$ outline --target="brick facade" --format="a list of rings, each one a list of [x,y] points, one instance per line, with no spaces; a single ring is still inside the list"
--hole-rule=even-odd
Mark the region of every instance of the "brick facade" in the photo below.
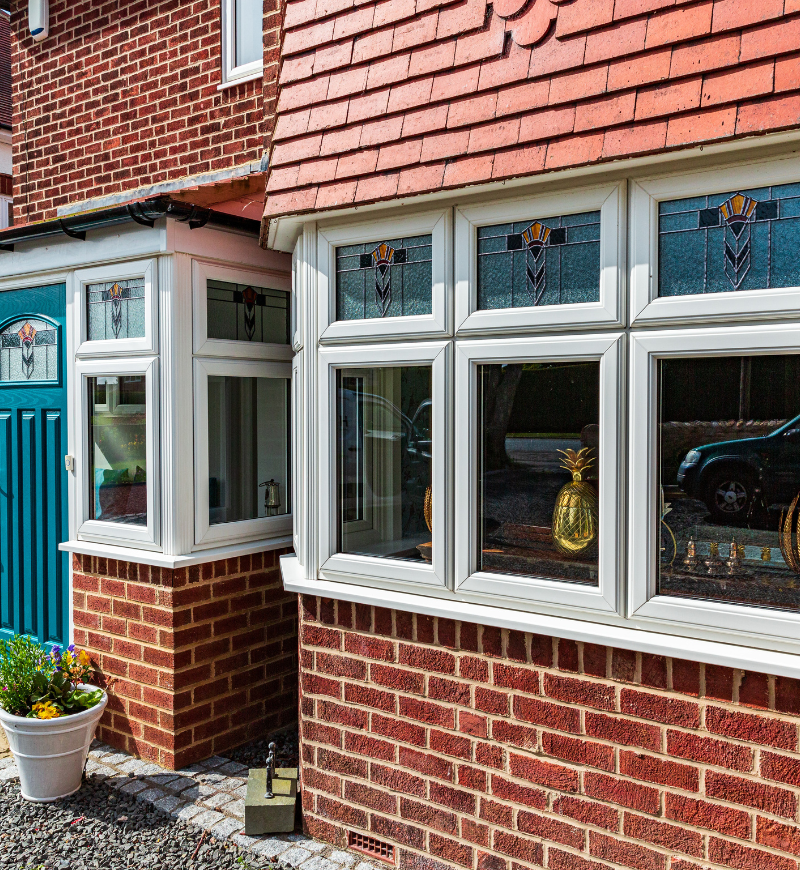
[[[278,0],[264,1],[264,78],[221,90],[221,24],[219,0],[175,0],[75,3],[70,0],[50,0],[50,37],[39,45],[27,33],[27,0],[11,0],[14,133],[15,221],[24,223],[53,218],[61,205],[259,161],[269,146],[277,88],[280,13]]]
[[[370,2],[328,2],[289,0],[286,9],[280,96],[266,207],[266,216],[322,210],[634,156],[795,127],[800,118],[800,1],[788,0],[540,0],[526,6],[519,0],[374,0]]]
[[[301,688],[303,805],[309,833],[343,846],[349,829],[395,844],[402,870],[523,870],[529,866],[558,870],[611,870],[612,866],[648,870],[699,870],[710,866],[750,870],[798,870],[800,786],[800,681],[405,613],[306,596],[301,599]]]
[[[111,745],[174,769],[216,754],[294,722],[297,717],[297,614],[295,596],[283,591],[276,553],[270,552],[173,570],[87,556],[73,556],[74,640],[89,651],[105,682],[114,678],[109,701],[97,736]]]

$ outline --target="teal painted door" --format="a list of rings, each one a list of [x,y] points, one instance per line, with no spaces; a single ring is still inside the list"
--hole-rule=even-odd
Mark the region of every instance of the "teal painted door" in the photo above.
[[[57,285],[0,292],[0,639],[24,632],[46,643],[68,643],[69,627],[69,556],[57,548],[68,536],[67,478],[63,460],[67,450],[67,404],[65,362],[65,285]]]

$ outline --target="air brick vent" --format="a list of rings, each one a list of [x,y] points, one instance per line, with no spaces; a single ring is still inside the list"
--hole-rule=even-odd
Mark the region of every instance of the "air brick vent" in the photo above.
[[[348,843],[349,847],[391,864],[395,864],[395,856],[394,845],[382,842],[374,838],[352,831],[348,832]]]

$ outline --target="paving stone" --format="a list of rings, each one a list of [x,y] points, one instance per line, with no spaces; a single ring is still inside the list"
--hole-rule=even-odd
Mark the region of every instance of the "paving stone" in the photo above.
[[[92,775],[102,779],[106,779],[117,775],[117,771],[113,768],[98,763],[92,773]]]
[[[286,835],[286,840],[293,842],[305,841],[309,839],[305,834],[299,833],[294,833]]]
[[[286,852],[287,848],[290,844],[282,840],[278,840],[270,837],[266,839],[262,839],[252,847],[253,852],[267,859],[276,857]]]
[[[218,756],[214,756],[202,762],[210,769],[215,768],[230,762],[230,759]]]
[[[180,798],[174,795],[168,795],[155,802],[155,806],[161,811],[172,814],[179,806],[184,805]]]
[[[304,862],[301,866],[302,870],[341,870],[341,865],[337,864],[330,860],[319,855],[317,855]]]
[[[281,855],[281,861],[294,867],[298,867],[306,860],[311,857],[312,853],[306,849],[298,847],[293,847]]]
[[[125,773],[138,775],[144,771],[150,765],[146,762],[138,759],[131,759],[124,763],[119,765],[118,766],[120,771]]]
[[[219,767],[218,770],[229,775],[234,776],[244,773],[249,769],[244,765],[231,761]]]
[[[0,759],[0,771],[9,767],[16,766],[13,757],[8,757],[6,758]]]
[[[242,823],[239,819],[225,818],[211,828],[210,833],[218,839],[224,840],[234,833],[242,830]]]
[[[166,786],[170,791],[180,792],[192,786],[197,786],[197,783],[190,777],[180,776],[172,779]]]
[[[223,812],[241,819],[244,820],[245,804],[243,800],[232,800],[220,808],[224,811]]]
[[[230,795],[223,792],[216,792],[201,801],[204,806],[209,807],[213,809],[222,808],[224,804],[229,803],[233,800]]]
[[[125,793],[134,795],[135,794],[146,789],[146,784],[138,780],[130,780],[127,784],[122,786],[120,790]]]
[[[186,821],[193,819],[202,812],[201,808],[192,803],[183,803],[170,812],[170,814],[181,820]]]
[[[235,833],[230,836],[230,841],[241,848],[248,849],[253,849],[253,847],[259,843],[258,838],[246,835],[240,832],[241,833]]]
[[[215,787],[223,791],[234,792],[244,785],[246,788],[246,780],[236,777],[225,777],[224,779],[216,783]]]
[[[378,870],[375,866],[369,863],[365,862],[361,862],[356,866],[355,870]]]
[[[221,821],[224,817],[222,813],[212,810],[207,810],[200,813],[192,818],[192,823],[206,829],[212,828],[217,822]]]
[[[147,788],[143,791],[136,794],[137,800],[141,800],[154,803],[164,797],[165,795],[164,791],[158,788]]]
[[[132,759],[127,753],[116,752],[103,757],[103,763],[108,765],[109,764],[117,766],[121,765]]]
[[[319,853],[325,850],[329,845],[313,840],[307,840],[303,842],[303,846],[301,847],[310,851]]]
[[[18,777],[18,772],[15,764],[14,766],[10,766],[0,770],[0,781],[6,781],[14,779]]]
[[[174,773],[157,773],[159,774],[149,775],[145,778],[147,782],[153,784],[153,785],[164,786],[179,779]]]
[[[352,867],[359,859],[358,856],[348,852],[337,850],[330,853],[328,857],[332,861],[348,868]]]

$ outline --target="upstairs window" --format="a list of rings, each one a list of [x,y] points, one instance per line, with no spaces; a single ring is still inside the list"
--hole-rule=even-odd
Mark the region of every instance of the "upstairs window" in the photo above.
[[[239,81],[258,77],[263,67],[263,7],[262,0],[222,0],[223,72],[223,81],[222,86]]]

